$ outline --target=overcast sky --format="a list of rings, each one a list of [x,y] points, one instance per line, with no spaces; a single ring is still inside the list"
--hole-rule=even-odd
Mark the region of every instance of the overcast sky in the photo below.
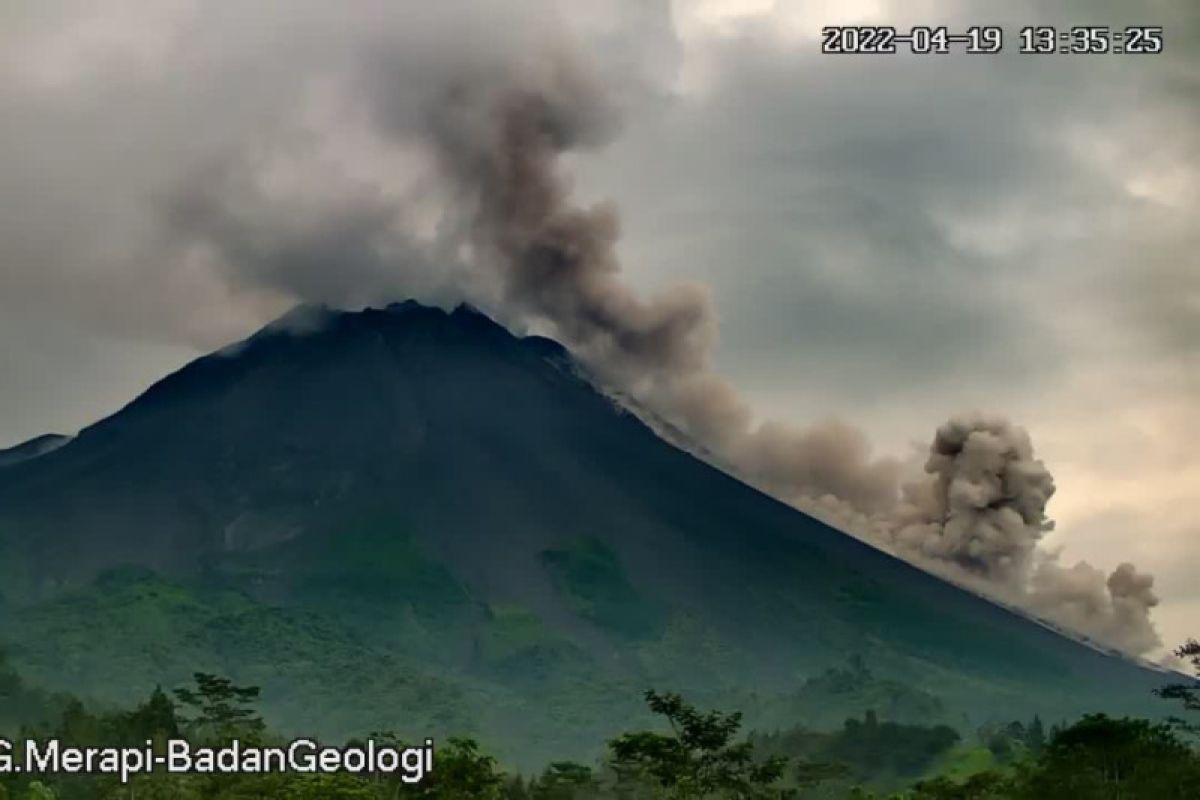
[[[348,63],[386,53],[415,88],[454,52],[484,50],[564,27],[603,76],[623,120],[608,145],[574,160],[581,197],[614,200],[622,216],[621,258],[629,281],[649,291],[683,279],[710,286],[722,321],[717,365],[767,416],[803,422],[835,414],[866,429],[881,451],[907,456],[952,412],[976,408],[1001,412],[1028,428],[1060,488],[1049,509],[1059,526],[1050,541],[1106,569],[1128,559],[1158,576],[1160,629],[1169,643],[1200,633],[1200,450],[1200,216],[1200,5],[1189,0],[1074,2],[716,0],[553,2],[381,2],[134,0],[123,4],[17,0],[0,9],[0,447],[48,431],[72,432],[115,410],[155,379],[201,353],[247,334],[299,299],[351,304],[439,294],[443,278],[431,277],[375,227],[337,229],[344,251],[311,253],[301,223],[334,226],[400,192],[418,219],[425,199],[419,155],[385,148],[366,134],[339,88]],[[231,210],[257,223],[244,245],[284,253],[266,272],[246,274],[210,254],[180,246],[165,209],[183,184],[245,165],[272,180],[288,205],[247,203]],[[1001,56],[831,56],[818,53],[820,27],[840,23],[1004,25],[1009,39]],[[1160,55],[1040,56],[1016,54],[1016,30],[1035,24],[1163,25],[1167,47]]]

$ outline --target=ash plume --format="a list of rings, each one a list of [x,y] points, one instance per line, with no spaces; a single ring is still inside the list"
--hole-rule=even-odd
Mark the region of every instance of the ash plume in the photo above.
[[[1030,609],[1065,628],[1087,634],[1097,641],[1127,652],[1146,653],[1160,646],[1162,642],[1152,622],[1151,613],[1159,601],[1153,590],[1154,577],[1140,572],[1131,563],[1122,563],[1109,576],[1086,562],[1079,562],[1070,567],[1061,567],[1056,554],[1050,554],[1043,559],[1032,572],[1027,604]]]
[[[1122,564],[1108,576],[1085,561],[1064,567],[1057,552],[1038,549],[1043,536],[1054,527],[1045,510],[1056,489],[1052,475],[1034,453],[1028,432],[1000,417],[972,414],[953,418],[937,430],[925,466],[926,478],[905,485],[903,501],[884,517],[858,523],[857,532],[910,561],[1004,601],[1026,608],[1039,616],[1105,644],[1138,655],[1162,645],[1150,616],[1158,601],[1153,591],[1154,577],[1140,572],[1131,564]]]
[[[936,430],[925,469],[929,479],[905,487],[904,500],[891,514],[889,538],[898,551],[909,554],[915,559],[943,560],[990,582],[1009,584],[1021,581],[1029,572],[1039,540],[1054,525],[1046,516],[1046,507],[1055,490],[1054,480],[1042,462],[1033,458],[1033,447],[1027,432],[1001,418],[972,415],[953,418]]]
[[[248,146],[186,173],[165,205],[167,248],[193,259],[198,251],[233,285],[305,301],[355,305],[415,296],[444,303],[469,299],[511,326],[535,328],[566,344],[601,383],[653,412],[718,464],[764,491],[913,563],[1114,647],[1141,654],[1159,644],[1149,615],[1156,602],[1152,578],[1125,564],[1108,576],[1084,562],[1067,568],[1041,544],[1052,525],[1045,512],[1055,485],[1024,430],[1002,418],[971,414],[952,419],[936,431],[923,475],[907,476],[900,461],[876,455],[863,431],[835,419],[806,428],[757,419],[748,401],[713,369],[711,353],[717,337],[716,313],[706,288],[684,284],[645,298],[624,281],[618,256],[619,216],[613,205],[577,202],[567,167],[578,153],[608,144],[619,130],[620,107],[599,75],[564,35],[538,48],[526,36],[509,48],[475,32],[488,48],[440,48],[374,40],[350,59],[338,93],[361,102],[362,108],[338,109],[363,127],[357,134],[387,162],[415,162],[419,180],[397,190],[387,174],[354,177],[324,150],[320,129],[288,130],[266,155]],[[262,169],[274,158],[283,168]]]
[[[547,68],[521,68],[508,82],[482,75],[454,82],[432,103],[427,121],[438,163],[454,189],[455,201],[470,219],[467,235],[482,265],[500,275],[501,303],[511,310],[552,321],[561,337],[588,351],[594,360],[630,375],[703,370],[707,352],[716,334],[709,294],[696,286],[682,286],[646,302],[620,280],[615,245],[620,231],[616,209],[606,204],[585,208],[570,203],[570,186],[558,172],[558,158],[567,151],[606,142],[616,122],[600,87],[568,57],[555,55]]]
[[[545,322],[605,380],[617,384],[696,440],[743,478],[797,506],[830,519],[907,559],[1107,644],[1140,654],[1160,645],[1150,619],[1153,578],[1124,563],[1108,577],[1084,562],[1067,569],[1037,547],[1052,526],[1045,509],[1056,488],[1052,476],[1035,454],[1028,432],[1004,419],[977,414],[955,417],[937,429],[925,467],[926,477],[900,485],[900,463],[873,455],[866,435],[837,419],[804,430],[773,421],[756,423],[746,400],[712,371],[709,354],[716,337],[715,313],[706,291],[686,285],[644,300],[622,281],[616,250],[619,228],[616,210],[607,204],[586,208],[574,203],[560,161],[571,151],[607,141],[615,121],[600,89],[575,62],[559,55],[536,68],[509,74],[510,83],[495,76],[453,83],[432,107],[428,129],[437,158],[467,219],[467,236],[480,266],[499,279],[500,303],[508,313]]]
[[[617,211],[607,203],[588,208],[575,204],[560,161],[573,150],[607,142],[615,128],[614,112],[600,87],[574,59],[557,51],[543,62],[523,64],[507,72],[491,70],[452,82],[429,106],[424,129],[449,185],[477,268],[496,278],[501,314],[541,322],[569,346],[606,382],[634,395],[749,478],[783,498],[795,500],[829,493],[874,513],[894,503],[898,465],[889,459],[874,459],[864,433],[835,420],[802,431],[772,421],[755,426],[749,404],[711,369],[710,353],[716,339],[716,314],[706,289],[684,284],[645,300],[623,281],[616,249],[619,231]]]

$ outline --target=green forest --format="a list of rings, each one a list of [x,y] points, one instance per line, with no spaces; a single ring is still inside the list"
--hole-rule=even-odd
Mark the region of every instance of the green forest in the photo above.
[[[558,760],[534,775],[508,769],[472,738],[453,738],[437,743],[433,769],[420,783],[403,783],[399,773],[169,774],[162,770],[137,774],[124,784],[114,774],[0,775],[0,800],[89,800],[93,798],[278,798],[324,800],[379,800],[399,798],[510,800],[753,800],[814,798],[819,800],[1164,800],[1200,797],[1200,727],[1191,716],[1200,710],[1200,692],[1191,682],[1164,685],[1157,693],[1174,713],[1161,721],[1095,714],[1048,724],[1039,718],[987,725],[968,733],[944,725],[928,726],[892,722],[870,711],[832,731],[812,730],[800,719],[791,727],[769,732],[744,731],[740,712],[698,709],[678,694],[647,691],[643,699],[659,724],[650,729],[623,733],[606,741],[605,756],[591,764]],[[282,744],[284,740],[268,728],[258,710],[258,687],[237,685],[220,676],[197,672],[191,685],[165,690],[159,686],[132,710],[96,710],[71,696],[45,692],[26,683],[6,661],[0,661],[0,729],[13,738],[15,754],[23,741],[56,739],[65,747],[163,747],[167,739],[182,738],[201,746],[218,747],[225,743]],[[1200,643],[1191,640],[1177,652],[1200,673]],[[364,732],[364,740],[400,746],[394,732]]]

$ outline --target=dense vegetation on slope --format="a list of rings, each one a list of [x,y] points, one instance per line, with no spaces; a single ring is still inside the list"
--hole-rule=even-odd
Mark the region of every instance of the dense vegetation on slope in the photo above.
[[[798,727],[772,734],[743,737],[740,713],[701,712],[677,695],[648,692],[644,697],[658,724],[611,738],[595,764],[559,760],[530,776],[507,771],[471,739],[452,737],[436,745],[432,769],[417,783],[407,783],[396,774],[350,772],[239,774],[212,772],[168,775],[163,769],[136,775],[125,784],[112,774],[0,774],[0,798],[7,800],[93,800],[127,798],[374,800],[421,798],[428,800],[683,800],[864,800],[887,797],[898,800],[1186,800],[1200,794],[1200,751],[1184,736],[1187,726],[1095,714],[1045,732],[1038,721],[985,731],[984,758],[963,772],[964,756],[978,756],[981,748],[963,749],[957,732],[945,726],[925,727],[882,721],[871,711],[862,720],[848,719],[840,732],[820,733]],[[185,737],[196,746],[223,747],[234,741],[264,745],[284,743],[266,728],[256,709],[258,687],[241,687],[211,674],[197,673],[192,684],[168,694],[159,688],[132,710],[95,713],[71,698],[51,698],[28,688],[0,659],[0,701],[20,711],[18,740],[57,740],[67,747],[139,747],[148,741],[161,753],[167,739]],[[1194,706],[1194,688],[1186,684],[1163,692]],[[390,731],[374,731],[369,737],[378,742],[403,742]]]

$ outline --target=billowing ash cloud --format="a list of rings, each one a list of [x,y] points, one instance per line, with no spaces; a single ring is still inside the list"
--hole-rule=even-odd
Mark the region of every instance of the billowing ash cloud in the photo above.
[[[1132,653],[1146,653],[1162,644],[1150,617],[1152,609],[1160,602],[1153,591],[1154,577],[1139,572],[1132,564],[1122,563],[1107,578],[1102,571],[1085,562],[1079,562],[1069,568],[1061,566],[1053,554],[1040,562],[1032,573],[1026,604],[1031,610],[1067,628],[1085,633],[1098,641]]]
[[[1145,653],[1162,644],[1149,616],[1159,600],[1153,592],[1154,577],[1139,573],[1134,566],[1125,562],[1108,577],[1085,561],[1062,567],[1057,553],[1037,549],[1042,536],[1054,527],[1045,512],[1056,487],[1044,464],[1035,458],[1028,432],[1001,418],[972,414],[952,419],[937,430],[925,468],[928,478],[904,486],[904,500],[886,516],[858,524],[858,532],[911,561],[1001,599],[1022,606],[1051,621],[1128,652]]]
[[[972,413],[953,418],[936,430],[922,476],[903,482],[899,499],[879,511],[855,502],[849,493],[786,494],[758,476],[756,482],[824,521],[945,578],[1004,603],[1024,609],[1064,629],[1084,635],[1098,643],[1134,654],[1146,654],[1162,645],[1151,616],[1159,601],[1153,590],[1154,578],[1125,562],[1108,575],[1085,561],[1064,567],[1058,552],[1040,547],[1043,536],[1054,527],[1045,510],[1055,490],[1052,474],[1034,455],[1029,433],[1001,417]],[[809,467],[823,472],[821,479],[802,482],[801,486],[830,485],[832,476],[849,466],[859,477],[848,484],[863,486],[862,469],[881,478],[881,464],[843,457],[822,461],[816,451],[809,451]],[[734,462],[734,468],[754,481],[753,463]],[[788,486],[786,470],[778,479]],[[849,440],[865,443],[860,433]]]
[[[543,62],[526,62],[511,71],[482,73],[455,80],[430,106],[425,131],[450,186],[475,266],[498,278],[499,302],[506,313],[547,323],[606,380],[633,394],[743,477],[797,506],[825,516],[907,559],[1115,647],[1139,654],[1160,644],[1148,615],[1156,602],[1151,579],[1125,563],[1107,578],[1085,562],[1066,569],[1037,546],[1052,524],[1045,511],[1055,489],[1052,475],[1035,456],[1028,433],[1002,418],[970,415],[952,419],[936,431],[923,478],[900,487],[900,464],[873,456],[865,435],[838,420],[803,430],[772,421],[756,424],[745,400],[710,369],[709,353],[716,336],[715,316],[707,293],[686,284],[646,301],[622,281],[615,246],[618,236],[617,212],[610,206],[582,207],[574,202],[560,162],[571,150],[606,142],[615,124],[601,88],[571,59],[557,52]]]
[[[967,573],[999,584],[1019,584],[1030,570],[1039,539],[1054,526],[1046,517],[1046,506],[1055,490],[1053,479],[1041,461],[1034,459],[1029,434],[1003,419],[974,415],[954,418],[937,429],[925,469],[931,479],[905,487],[905,500],[891,515],[888,537],[897,550],[918,559],[947,561]]]
[[[600,86],[569,57],[554,54],[545,65],[523,65],[507,76],[478,74],[453,81],[431,105],[427,122],[439,164],[454,189],[456,203],[469,214],[468,241],[477,248],[475,258],[501,276],[502,303],[510,310],[552,320],[561,336],[590,352],[596,361],[618,368],[627,375],[701,370],[714,333],[709,295],[698,287],[684,286],[646,302],[621,281],[614,249],[619,230],[616,210],[608,204],[586,209],[569,203],[570,187],[556,169],[558,157],[566,151],[605,142],[617,122]]]

